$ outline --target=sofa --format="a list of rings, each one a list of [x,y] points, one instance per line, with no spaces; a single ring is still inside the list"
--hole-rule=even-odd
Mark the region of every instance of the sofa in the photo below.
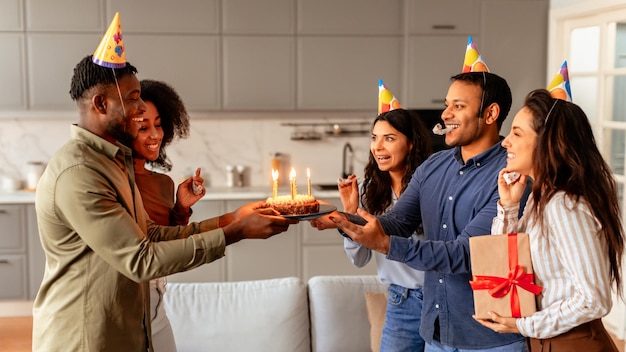
[[[386,285],[382,284],[375,275],[356,276],[316,276],[306,282],[294,277],[252,281],[208,283],[169,283],[164,298],[165,309],[170,320],[179,352],[208,351],[335,352],[370,351],[370,325],[366,303],[366,292],[386,293]]]

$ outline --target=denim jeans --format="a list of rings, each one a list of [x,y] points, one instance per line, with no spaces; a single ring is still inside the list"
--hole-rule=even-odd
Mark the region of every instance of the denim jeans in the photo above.
[[[397,285],[391,284],[388,289],[387,303],[385,321],[383,329],[380,352],[424,352],[424,342],[419,333],[423,300],[423,294],[422,289],[408,289]]]
[[[425,352],[528,352],[526,342],[527,341],[523,340],[521,341],[502,346],[495,347],[486,349],[459,349],[449,346],[442,345],[434,341],[432,344],[427,343],[426,345]]]

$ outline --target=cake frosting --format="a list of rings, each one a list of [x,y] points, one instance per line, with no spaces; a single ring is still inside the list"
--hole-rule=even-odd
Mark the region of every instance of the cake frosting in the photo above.
[[[269,206],[283,215],[299,215],[317,213],[319,210],[319,203],[314,196],[301,194],[297,194],[292,199],[292,195],[288,195],[273,197],[269,197],[266,201]]]

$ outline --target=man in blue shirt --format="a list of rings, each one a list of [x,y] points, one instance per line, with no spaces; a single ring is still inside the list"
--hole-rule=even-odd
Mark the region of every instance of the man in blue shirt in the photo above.
[[[474,320],[473,294],[468,281],[472,279],[469,254],[469,237],[489,234],[498,199],[497,174],[506,164],[506,151],[500,144],[499,130],[510,109],[512,100],[510,88],[503,78],[489,72],[468,72],[454,76],[446,97],[446,108],[441,115],[446,127],[452,129],[445,136],[446,144],[455,148],[435,153],[417,168],[408,187],[391,211],[377,218],[359,209],[359,216],[334,212],[330,218],[312,221],[312,225],[320,229],[336,226],[356,242],[387,255],[388,259],[403,262],[416,269],[425,271],[424,300],[420,333],[427,343],[425,351],[526,351],[525,338],[516,334],[499,334],[485,328]],[[423,224],[425,240],[414,240],[409,236],[419,223]]]

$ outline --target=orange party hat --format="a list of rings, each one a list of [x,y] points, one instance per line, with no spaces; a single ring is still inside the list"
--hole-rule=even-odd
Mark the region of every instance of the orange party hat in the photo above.
[[[572,97],[568,69],[567,65],[567,61],[564,61],[560,68],[559,72],[554,76],[547,89],[550,93],[553,98],[567,101],[572,102]]]
[[[380,115],[381,113],[390,111],[395,109],[402,108],[401,104],[398,101],[395,97],[386,87],[380,78],[378,84],[379,88],[378,103],[378,114]]]
[[[462,73],[471,72],[490,72],[487,66],[475,45],[471,36],[469,36],[463,65]]]
[[[109,27],[93,55],[92,61],[96,64],[104,67],[113,68],[122,68],[126,66],[126,58],[123,39],[121,26],[119,17],[119,13],[116,13]]]

